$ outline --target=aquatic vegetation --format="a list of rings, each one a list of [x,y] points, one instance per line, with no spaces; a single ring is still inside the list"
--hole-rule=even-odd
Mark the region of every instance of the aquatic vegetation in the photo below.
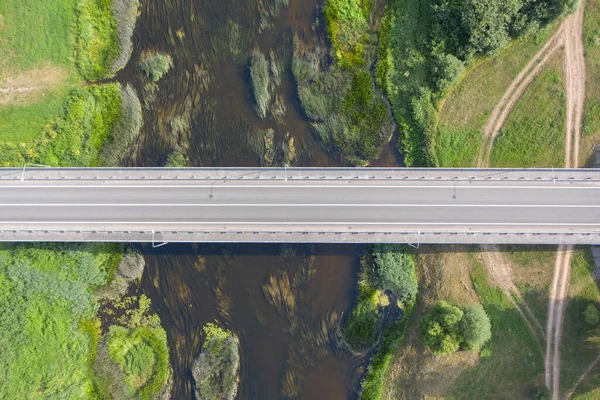
[[[131,37],[137,16],[137,11],[139,4],[139,0],[76,0],[75,5],[77,18],[75,26],[76,46],[76,63],[80,73],[84,79],[91,81],[112,76],[127,63],[132,51]]]
[[[229,331],[223,329],[212,323],[207,323],[203,328],[205,338],[201,353],[195,361],[192,367],[192,373],[196,386],[196,399],[209,400],[216,400],[225,399],[232,400],[236,397],[238,383],[237,378],[240,365],[239,348],[239,341],[235,335]]]
[[[293,287],[289,277],[286,271],[277,271],[277,273],[270,276],[268,281],[262,285],[263,293],[270,304],[274,306],[277,311],[282,315],[290,319],[295,318],[296,304],[296,300]]]
[[[384,143],[389,140],[394,130],[394,126],[387,106],[381,95],[376,93],[370,73],[365,70],[359,70],[354,72],[336,68],[323,72],[319,71],[319,63],[316,54],[306,51],[303,44],[296,40],[294,57],[292,63],[292,68],[298,89],[298,97],[307,117],[314,122],[314,129],[325,143],[333,142],[350,161],[360,164],[378,155]]]
[[[159,81],[170,69],[174,65],[171,56],[160,52],[150,51],[146,51],[141,54],[139,65],[142,71],[146,76],[154,82]]]
[[[130,85],[120,87],[121,103],[121,117],[114,123],[110,132],[110,136],[102,143],[98,158],[99,160],[98,164],[105,166],[117,166],[127,152],[130,152],[140,133],[143,121],[141,104],[136,92]]]
[[[97,306],[92,292],[109,281],[121,259],[123,246],[114,244],[90,243],[86,244],[0,244],[0,351],[2,358],[0,365],[0,397],[12,399],[51,398],[90,398],[93,390],[92,364],[94,355],[92,351],[95,345],[94,325],[91,321]]]
[[[165,164],[165,167],[178,167],[176,168],[186,167],[187,163],[187,159],[185,157],[180,151],[174,150],[174,151],[170,153]]]
[[[265,118],[270,100],[269,85],[269,67],[265,57],[260,51],[254,50],[250,57],[250,62],[249,66],[252,90],[258,115],[262,118]]]
[[[120,51],[119,55],[114,59],[111,65],[111,71],[117,71],[125,67],[132,53],[133,48],[132,37],[137,18],[137,12],[140,4],[138,0],[112,0],[112,8],[116,23],[116,28]]]
[[[121,375],[120,380],[125,383],[126,393],[120,393],[116,389],[118,385],[110,385],[115,382],[111,379],[106,382],[109,393],[117,398],[124,394],[129,397],[134,395],[141,399],[150,399],[157,398],[157,394],[161,392],[167,382],[169,374],[169,360],[166,342],[166,335],[163,329],[144,326],[139,326],[133,329],[129,329],[121,326],[113,325],[109,330],[106,343],[109,360],[117,366],[121,373],[112,372],[111,376]],[[111,366],[103,366],[104,371]]]

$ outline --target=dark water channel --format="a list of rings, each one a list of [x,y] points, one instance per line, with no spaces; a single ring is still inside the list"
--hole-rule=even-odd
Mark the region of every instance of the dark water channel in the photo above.
[[[285,0],[144,0],[134,37],[135,49],[130,63],[116,79],[134,85],[144,104],[144,126],[140,145],[126,163],[131,166],[162,166],[172,151],[183,153],[193,166],[265,166],[265,157],[251,145],[249,138],[258,131],[274,129],[272,165],[283,165],[283,150],[291,137],[296,150],[292,166],[337,166],[346,164],[311,134],[309,123],[299,105],[290,66],[295,36],[315,46],[325,46],[319,0],[292,0],[284,7]],[[335,336],[342,315],[350,310],[354,299],[359,259],[364,246],[346,245],[248,245],[170,244],[159,249],[143,248],[147,265],[141,289],[150,296],[167,332],[174,375],[172,399],[189,399],[194,395],[190,366],[200,352],[202,340],[201,325],[216,320],[237,334],[241,343],[241,383],[238,397],[244,399],[302,398],[307,399],[342,399],[354,397],[365,359],[338,348]],[[259,119],[254,109],[249,85],[248,56],[255,47],[267,55],[271,50],[284,67],[281,84],[276,92],[285,109],[283,117]],[[157,50],[172,55],[174,67],[159,83],[153,84],[139,72],[138,62],[140,55],[147,50]],[[401,165],[402,161],[394,146],[395,137],[372,166]]]

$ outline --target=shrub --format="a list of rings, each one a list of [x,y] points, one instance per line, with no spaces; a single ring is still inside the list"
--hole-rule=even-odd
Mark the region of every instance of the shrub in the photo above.
[[[421,326],[421,330],[420,337],[423,343],[430,348],[433,353],[438,354],[451,354],[458,350],[463,339],[461,334],[459,325],[463,315],[463,311],[458,307],[451,305],[444,301],[440,301],[423,319]]]
[[[150,79],[155,82],[159,80],[169,71],[173,64],[172,59],[170,56],[163,53],[153,52],[144,52],[140,58],[140,68],[145,75]]]
[[[98,0],[80,0],[75,2],[77,18],[76,29],[76,63],[81,74],[86,80],[91,81],[107,77],[113,73],[111,66],[119,55],[119,39],[117,34],[116,21],[111,5],[112,1]]]
[[[208,323],[203,328],[205,339],[201,353],[192,366],[192,373],[196,386],[196,398],[206,400],[234,399],[237,392],[237,381],[236,379],[239,368],[240,359],[239,354],[239,342],[236,336],[214,324]]]
[[[590,326],[593,327],[597,326],[600,321],[600,314],[597,308],[594,304],[589,304],[585,310],[584,313],[585,322]]]
[[[463,347],[468,350],[477,351],[491,338],[491,324],[489,318],[481,304],[475,304],[466,307],[463,309],[464,313],[462,320],[460,322],[460,331],[464,340]]]
[[[258,115],[262,118],[266,117],[267,108],[270,100],[270,96],[268,88],[269,84],[269,73],[268,64],[264,55],[259,50],[254,50],[250,57],[250,65],[249,65],[251,84]]]
[[[548,388],[544,386],[539,386],[535,388],[534,388],[531,393],[531,399],[534,400],[550,400],[551,398],[551,394]]]
[[[415,270],[414,257],[407,252],[405,246],[390,244],[378,244],[374,246],[374,269],[378,280],[383,288],[392,290],[404,302],[412,298],[416,295],[418,286]]]

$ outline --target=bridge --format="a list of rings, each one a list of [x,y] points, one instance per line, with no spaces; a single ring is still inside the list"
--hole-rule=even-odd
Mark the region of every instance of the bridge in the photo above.
[[[455,169],[371,168],[193,168],[176,169],[156,168],[0,168],[0,241],[89,241],[150,242],[157,245],[167,242],[290,242],[407,243],[417,246],[422,243],[467,243],[600,244],[600,169]]]

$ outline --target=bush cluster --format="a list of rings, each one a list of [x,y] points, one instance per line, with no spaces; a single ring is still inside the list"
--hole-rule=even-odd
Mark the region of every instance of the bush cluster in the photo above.
[[[378,244],[374,246],[374,270],[378,281],[381,286],[394,292],[403,303],[415,298],[418,288],[418,284],[415,272],[415,267],[414,256],[404,250],[403,246],[391,244]]]
[[[363,58],[364,44],[367,38],[368,20],[371,4],[371,0],[327,0],[323,10],[327,26],[328,34],[331,41],[333,53],[337,62],[344,67],[350,67],[361,66],[364,62]]]
[[[468,306],[463,310],[444,301],[440,301],[422,320],[420,337],[423,343],[430,348],[433,353],[438,354],[450,354],[456,352],[462,346],[465,350],[478,351],[484,343],[491,338],[491,326],[489,318],[480,304]]]
[[[118,83],[74,89],[69,97],[61,114],[48,124],[43,133],[43,137],[38,146],[38,153],[34,158],[34,162],[55,166],[92,166],[100,164],[98,159],[101,148],[110,138],[113,131],[123,116],[121,91]]]

